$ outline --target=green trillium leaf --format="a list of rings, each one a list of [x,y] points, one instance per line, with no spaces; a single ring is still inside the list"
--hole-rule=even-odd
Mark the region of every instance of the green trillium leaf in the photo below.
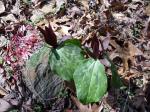
[[[117,69],[115,65],[109,57],[107,53],[105,53],[105,54],[106,59],[110,62],[111,66],[110,69],[112,73],[111,85],[116,88],[120,88],[124,86],[122,81],[118,73]]]
[[[62,77],[65,80],[69,80],[67,81],[73,80],[73,74],[75,70],[80,64],[84,59],[84,57],[82,53],[81,55],[82,49],[80,47],[73,45],[69,44],[71,45],[67,45],[62,47],[58,49],[53,49],[53,51],[50,55],[49,61],[50,65],[51,68],[53,72],[54,72],[58,75]]]
[[[77,39],[69,39],[65,41],[64,44],[65,45],[74,45],[80,47],[81,47],[81,42]]]
[[[30,67],[34,68],[38,65],[41,60],[45,55],[50,54],[48,53],[52,50],[48,47],[44,46],[40,48],[37,52],[33,54],[27,62],[27,66]]]
[[[97,102],[103,97],[107,90],[107,77],[105,73],[105,69],[103,65],[101,64],[99,60],[95,60],[91,58],[90,58],[87,60],[77,68],[73,75],[76,88],[77,92],[77,96],[78,98],[82,103],[87,104],[93,102]]]

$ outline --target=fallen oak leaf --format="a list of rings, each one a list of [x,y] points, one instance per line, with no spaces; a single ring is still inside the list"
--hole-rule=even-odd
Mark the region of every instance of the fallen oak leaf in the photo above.
[[[88,106],[87,105],[83,105],[76,97],[72,96],[71,97],[72,101],[75,103],[78,108],[80,112],[92,112],[92,110],[88,108]]]
[[[115,41],[111,41],[111,43],[116,49],[116,51],[122,60],[123,62],[123,72],[124,72],[129,69],[128,59],[129,60],[130,60],[132,64],[135,64],[135,56],[138,55],[142,55],[143,54],[142,51],[141,51],[129,41],[128,42],[124,42],[123,46],[122,47],[118,45]]]
[[[128,69],[129,68],[128,61],[129,60],[133,63],[131,64],[135,64],[135,55],[142,55],[142,52],[135,46],[130,42],[128,41],[127,45],[124,45],[127,47],[123,48],[123,53],[124,51],[123,55],[124,67],[124,71]]]

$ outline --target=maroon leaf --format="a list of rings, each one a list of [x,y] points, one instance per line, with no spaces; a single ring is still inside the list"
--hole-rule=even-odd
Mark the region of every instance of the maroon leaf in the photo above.
[[[93,54],[96,55],[94,56],[98,58],[99,56],[99,41],[96,35],[96,33],[92,39],[91,46],[93,50]]]
[[[49,23],[49,27],[45,27],[45,30],[40,27],[37,28],[41,31],[40,32],[44,35],[45,42],[50,45],[54,47],[55,49],[58,45],[57,44],[57,38],[53,30],[52,29],[51,25]]]

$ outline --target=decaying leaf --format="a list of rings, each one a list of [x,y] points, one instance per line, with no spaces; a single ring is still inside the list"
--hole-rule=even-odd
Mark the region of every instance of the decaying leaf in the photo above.
[[[35,99],[36,98],[38,97],[40,101],[42,101],[44,103],[48,103],[47,101],[51,99],[52,98],[56,97],[62,89],[62,80],[57,76],[53,74],[49,68],[48,64],[49,56],[50,49],[47,47],[42,47],[37,53],[33,54],[29,60],[27,61],[26,66],[24,70],[24,79],[28,87],[34,95]]]
[[[71,98],[78,108],[80,112],[101,112],[103,108],[103,107],[104,106],[100,105],[101,106],[94,104],[92,106],[89,104],[91,106],[86,105],[83,105],[76,97],[72,96],[71,97]]]
[[[123,47],[121,48],[115,41],[111,41],[111,44],[114,45],[115,48],[116,46],[117,52],[122,59],[123,63],[123,67],[125,69],[122,71],[125,71],[129,69],[128,61],[130,60],[132,63],[133,64],[135,64],[135,58],[133,58],[137,55],[142,55],[142,53],[136,46],[135,48],[135,44],[134,46],[130,41],[126,42],[125,43]]]

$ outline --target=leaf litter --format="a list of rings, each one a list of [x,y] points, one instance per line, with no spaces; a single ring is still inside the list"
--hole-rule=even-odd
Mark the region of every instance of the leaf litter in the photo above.
[[[37,29],[37,27],[41,27],[48,26],[51,22],[51,29],[46,28],[53,36],[52,28],[58,39],[73,38],[79,39],[88,47],[92,46],[94,53],[99,57],[101,61],[106,67],[106,71],[110,79],[113,77],[109,68],[110,62],[102,55],[103,47],[107,52],[110,58],[115,65],[118,73],[126,87],[122,89],[116,89],[109,85],[108,92],[100,102],[87,105],[83,105],[77,100],[75,96],[68,96],[68,94],[74,95],[67,90],[67,95],[56,99],[54,104],[49,107],[39,107],[44,111],[46,110],[53,111],[58,109],[58,111],[63,110],[90,112],[95,111],[94,107],[100,111],[150,111],[150,97],[149,85],[150,73],[150,41],[150,20],[149,18],[150,14],[149,1],[139,0],[131,0],[133,1],[125,0],[47,0],[49,1],[41,0],[30,0],[17,1],[11,0],[7,1],[3,0],[0,3],[0,52],[1,56],[0,61],[0,85],[1,106],[4,111],[14,108],[20,109],[19,106],[22,106],[22,111],[28,110],[32,111],[36,108],[33,108],[29,99],[35,99],[31,96],[27,97],[31,90],[21,91],[26,88],[22,80],[22,67],[25,66],[25,61],[30,59],[31,55],[44,45],[40,40],[45,40]],[[25,100],[22,98],[22,94],[26,96]],[[20,103],[16,103],[12,99],[14,99]],[[30,73],[35,75],[34,70]],[[96,40],[102,43],[95,43]],[[15,96],[19,94],[20,98]],[[12,104],[8,103],[9,99]],[[52,36],[51,35],[44,33],[46,35]],[[40,72],[40,65],[38,69]]]

